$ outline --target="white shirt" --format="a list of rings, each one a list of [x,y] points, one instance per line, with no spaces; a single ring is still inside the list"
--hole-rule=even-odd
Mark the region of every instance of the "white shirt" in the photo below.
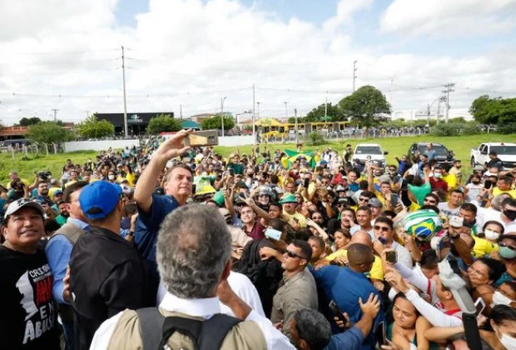
[[[160,304],[160,308],[164,309],[171,312],[177,312],[196,317],[211,318],[214,314],[221,313],[220,302],[217,297],[202,299],[183,299],[175,296],[167,292]],[[268,349],[273,350],[295,350],[289,339],[276,329],[268,319],[259,315],[256,311],[252,310],[245,321],[253,321],[258,325],[262,332]],[[121,312],[102,323],[96,333],[91,344],[90,350],[104,350],[108,348],[111,338],[122,313]]]
[[[258,293],[255,287],[249,279],[248,277],[240,273],[231,271],[227,281],[233,291],[248,305],[261,316],[265,317],[262,304]],[[161,281],[160,282],[156,298],[157,302],[157,306],[159,306],[167,293]],[[221,313],[223,313],[234,317],[235,316],[231,309],[222,303],[220,303]]]
[[[412,256],[411,255],[407,248],[401,245],[396,242],[393,242],[391,246],[392,249],[397,252],[398,258],[398,262],[404,265],[408,268],[411,269],[413,266]]]

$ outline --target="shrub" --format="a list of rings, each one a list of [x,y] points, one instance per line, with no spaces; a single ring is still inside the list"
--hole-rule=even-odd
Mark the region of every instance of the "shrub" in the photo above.
[[[308,144],[314,146],[320,145],[326,143],[325,137],[321,134],[315,131],[314,131],[309,134],[305,136],[305,138]]]
[[[508,124],[502,125],[498,124],[497,127],[497,132],[501,134],[515,134],[516,132],[516,123],[510,123]]]
[[[455,136],[459,135],[461,127],[461,125],[452,123],[448,124],[440,123],[442,124],[436,125],[437,126],[431,128],[431,134],[435,136]]]

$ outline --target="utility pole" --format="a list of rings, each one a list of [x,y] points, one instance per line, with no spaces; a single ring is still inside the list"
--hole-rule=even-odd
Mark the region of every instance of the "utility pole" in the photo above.
[[[182,111],[182,104],[180,104],[180,120],[183,120]]]
[[[287,101],[284,102],[285,106],[285,111],[286,121],[284,122],[288,123],[288,110],[287,103],[288,105]]]
[[[446,106],[445,115],[445,123],[448,123],[449,118],[450,102],[449,104],[450,98],[450,92],[454,92],[455,91],[453,88],[455,85],[455,83],[449,83],[444,85],[445,89],[445,90],[441,91],[445,94],[446,101],[445,108]]]
[[[57,111],[58,113],[59,109],[51,109],[52,112],[53,110],[54,118],[54,122],[58,121],[57,120]]]
[[[298,125],[297,112],[297,108],[294,109],[295,115],[295,124],[296,140],[296,145],[299,144],[298,135],[299,135],[298,132]]]
[[[122,58],[122,63],[123,83],[123,94],[124,114],[124,134],[127,139],[128,135],[128,126],[127,113],[126,92],[125,68],[125,66],[124,46],[121,46],[122,53],[121,60]]]
[[[430,126],[430,104],[427,104],[427,126]]]
[[[355,60],[353,64],[353,92],[355,92],[355,87],[357,76],[356,74],[357,70],[356,66],[357,60]]]
[[[221,98],[221,117],[222,133],[222,137],[224,137],[224,102],[226,99],[226,97],[222,97],[224,98]]]
[[[253,151],[252,153],[253,155],[256,149],[256,135],[255,116],[255,108],[256,104],[255,91],[255,84],[253,84],[253,101],[252,120],[252,124],[253,142]]]
[[[259,120],[260,118],[260,106],[261,102],[257,102],[257,114]]]

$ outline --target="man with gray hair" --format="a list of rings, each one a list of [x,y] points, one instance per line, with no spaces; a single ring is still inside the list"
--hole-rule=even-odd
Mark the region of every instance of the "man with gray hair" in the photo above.
[[[165,218],[158,235],[157,248],[157,260],[159,273],[167,292],[158,309],[126,310],[106,321],[99,329],[93,341],[91,349],[146,349],[148,345],[160,344],[160,349],[167,344],[171,349],[182,348],[193,348],[194,341],[201,345],[198,349],[294,349],[287,338],[274,328],[270,321],[256,313],[233,292],[227,282],[231,267],[231,238],[224,220],[215,207],[193,204],[179,208]],[[230,308],[238,319],[221,315],[219,300]],[[208,348],[203,346],[203,342],[209,342]],[[192,331],[192,324],[197,331]],[[171,323],[174,327],[168,328]]]

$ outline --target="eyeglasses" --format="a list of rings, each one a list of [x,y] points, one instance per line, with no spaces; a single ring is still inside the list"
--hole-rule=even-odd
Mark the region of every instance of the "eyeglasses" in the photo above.
[[[337,207],[343,207],[347,204],[344,203],[337,203]]]
[[[501,242],[497,244],[500,246],[498,247],[505,247],[511,250],[516,251],[516,247],[514,247],[502,242]]]
[[[359,201],[368,201],[369,199],[370,198],[359,197]]]
[[[386,232],[389,232],[390,230],[390,228],[389,227],[379,226],[376,225],[373,227],[374,229],[375,230]]]
[[[436,204],[436,201],[432,200],[429,200],[425,199],[424,202],[427,203],[432,204]]]
[[[262,194],[258,195],[258,197],[269,197],[269,195],[265,194]]]
[[[291,251],[287,250],[284,252],[286,253],[288,257],[293,258],[305,259],[306,261],[306,258],[295,253]]]

